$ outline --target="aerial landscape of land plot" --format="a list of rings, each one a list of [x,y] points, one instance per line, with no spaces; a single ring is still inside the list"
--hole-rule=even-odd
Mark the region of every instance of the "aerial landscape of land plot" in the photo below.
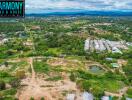
[[[0,19],[0,100],[131,100],[132,96],[132,17],[93,16],[52,16],[38,17],[30,16],[23,19]]]

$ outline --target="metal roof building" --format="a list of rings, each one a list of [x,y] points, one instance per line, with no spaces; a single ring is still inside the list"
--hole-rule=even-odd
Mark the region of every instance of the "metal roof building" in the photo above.
[[[83,96],[83,100],[93,100],[93,95],[91,93],[85,92],[84,92],[82,96]]]

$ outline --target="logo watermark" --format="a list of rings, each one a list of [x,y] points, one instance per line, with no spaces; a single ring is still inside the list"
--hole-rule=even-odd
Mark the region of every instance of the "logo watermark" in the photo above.
[[[18,17],[16,18],[23,17],[25,16],[25,0],[0,0],[0,16],[1,18],[5,18],[16,17],[14,18]]]

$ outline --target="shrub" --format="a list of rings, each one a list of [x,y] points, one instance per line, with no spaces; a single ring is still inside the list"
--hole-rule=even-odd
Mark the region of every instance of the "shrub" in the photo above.
[[[2,94],[4,93],[0,92],[0,100],[2,100],[4,95]]]
[[[72,73],[71,72],[70,79],[70,80],[74,82],[76,79],[75,75]]]
[[[41,100],[45,100],[43,96],[41,99]]]
[[[6,87],[6,85],[4,81],[0,80],[0,90],[4,90]]]
[[[90,91],[91,84],[90,83],[88,80],[78,80],[77,83],[76,83],[78,88],[83,91]]]
[[[104,90],[101,88],[97,86],[96,86],[92,88],[91,92],[92,92],[94,96],[100,98],[103,94],[104,96]]]
[[[131,88],[127,90],[127,97],[132,98],[132,94],[131,96],[132,92],[132,88]]]
[[[33,96],[32,98],[31,96],[30,100],[34,100]]]
[[[16,77],[20,79],[23,79],[25,76],[25,71],[21,70],[16,72]]]

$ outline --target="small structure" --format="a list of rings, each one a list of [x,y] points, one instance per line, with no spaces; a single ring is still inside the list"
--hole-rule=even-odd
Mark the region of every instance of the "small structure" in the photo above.
[[[104,96],[100,99],[103,100],[109,100],[109,96]]]
[[[32,25],[31,30],[40,30],[41,29],[40,26],[33,26]]]
[[[84,92],[82,96],[83,96],[83,100],[93,100],[93,95],[91,93],[85,92]]]
[[[106,58],[107,61],[113,61],[113,58]]]
[[[127,96],[126,100],[132,100],[132,98],[128,98]]]
[[[68,94],[66,98],[66,100],[75,100],[75,94]]]
[[[6,38],[0,40],[0,45],[1,45],[8,42],[8,39]]]
[[[63,58],[66,57],[66,54],[61,54],[60,53],[59,58]]]
[[[131,46],[132,46],[132,42],[127,42],[126,45]]]
[[[98,40],[94,40],[95,49],[98,50],[100,50],[100,46],[99,45]]]
[[[89,50],[90,46],[90,43],[88,38],[86,41],[85,39],[85,44],[84,49],[85,51]]]
[[[100,40],[98,40],[99,45],[100,47],[100,51],[102,51],[106,50],[106,48],[104,44],[104,40],[102,39]]]
[[[127,61],[123,59],[118,59],[117,62],[120,66],[127,65]]]
[[[113,47],[112,49],[112,53],[118,53],[123,54],[117,47]]]
[[[119,68],[119,65],[116,63],[111,63],[112,67],[115,68]]]
[[[19,32],[21,33],[18,33],[18,37],[21,38],[27,38],[27,34],[23,32]]]
[[[31,47],[29,46],[33,46],[33,44],[31,40],[27,40],[27,41],[23,43],[23,45]]]

